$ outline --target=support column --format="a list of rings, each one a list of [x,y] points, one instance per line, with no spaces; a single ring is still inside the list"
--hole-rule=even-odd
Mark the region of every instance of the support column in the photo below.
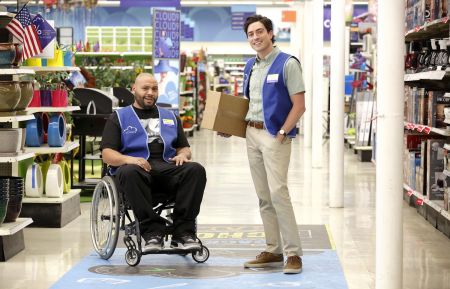
[[[313,23],[314,23],[313,32],[313,99],[312,112],[313,110],[312,123],[313,128],[312,133],[312,168],[322,168],[322,157],[323,151],[322,146],[323,136],[323,94],[324,92],[323,81],[323,12],[324,14],[323,0],[314,0]]]
[[[330,193],[329,206],[333,208],[342,208],[344,205],[344,129],[345,81],[345,23],[345,0],[334,0],[331,5],[331,51],[330,92],[330,144],[329,171],[330,175],[329,190]]]
[[[304,51],[303,55],[302,64],[305,87],[305,104],[306,110],[303,116],[304,138],[304,147],[308,147],[308,148],[312,146],[312,112],[313,108],[312,103],[312,97],[313,89],[312,85],[313,73],[313,63],[312,58],[313,52],[312,48],[313,40],[313,5],[312,1],[305,1],[304,5],[303,20],[304,33],[303,35]]]
[[[405,1],[379,0],[378,5],[378,75],[377,109],[378,113],[377,124],[376,206],[376,289],[395,289],[402,288],[403,235],[402,210],[403,135],[404,131],[403,124],[403,113],[404,103],[403,99],[404,79],[404,23]]]

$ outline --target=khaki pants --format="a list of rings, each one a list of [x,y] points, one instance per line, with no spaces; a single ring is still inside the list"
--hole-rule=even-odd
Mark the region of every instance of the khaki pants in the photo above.
[[[251,173],[254,184],[259,200],[260,212],[264,227],[266,238],[266,251],[271,253],[278,254],[284,253],[287,256],[297,255],[301,257],[302,253],[301,243],[293,209],[287,185],[287,176],[291,152],[291,144],[292,140],[288,138],[281,144],[265,130],[247,127],[246,135],[247,147],[247,151]]]

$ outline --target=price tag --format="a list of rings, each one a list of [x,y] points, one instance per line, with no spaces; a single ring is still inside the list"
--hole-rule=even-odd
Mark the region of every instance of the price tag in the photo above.
[[[430,134],[431,130],[431,127],[425,126],[423,132],[427,134]]]
[[[416,26],[414,29],[415,32],[419,32],[422,28],[421,26]]]
[[[424,201],[422,200],[424,199],[417,199],[415,203],[417,204],[415,205],[422,206],[423,206]]]
[[[424,128],[424,126],[422,125],[417,125],[416,128],[418,132],[422,132]]]
[[[443,19],[442,17],[442,22],[445,23],[447,23],[449,19],[448,17],[444,17]]]
[[[410,190],[408,191],[407,192],[408,197],[411,197],[413,194],[414,193]]]

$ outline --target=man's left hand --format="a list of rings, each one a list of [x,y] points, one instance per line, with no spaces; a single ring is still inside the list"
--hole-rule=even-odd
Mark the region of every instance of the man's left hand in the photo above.
[[[180,154],[175,156],[175,157],[169,159],[170,161],[174,161],[176,165],[177,166],[184,165],[182,164],[186,162],[190,162],[190,161],[186,156],[185,154],[181,153]]]
[[[277,134],[276,139],[279,143],[284,143],[284,142],[287,137],[283,135],[279,134]]]

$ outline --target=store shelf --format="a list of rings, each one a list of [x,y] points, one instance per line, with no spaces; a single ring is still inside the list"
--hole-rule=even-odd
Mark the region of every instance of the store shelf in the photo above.
[[[184,91],[180,92],[180,96],[189,95],[193,95],[194,93],[194,91],[192,90],[190,91]]]
[[[136,66],[100,66],[103,67],[107,67],[111,69],[120,70],[131,70],[136,68],[140,68],[138,66],[134,67]],[[86,66],[85,69],[89,69],[94,70],[98,68],[98,66]],[[152,66],[144,66],[144,69],[152,69]]]
[[[34,119],[34,115],[29,113],[25,111],[21,111],[19,112],[1,112],[0,115],[0,122],[15,122],[24,121],[32,119]]]
[[[9,17],[11,18],[15,17],[16,14],[15,13],[5,12],[0,12],[0,17],[3,16]]]
[[[151,56],[152,54],[152,52],[77,52],[76,51],[75,56],[79,55],[80,56],[100,56],[104,55],[113,56],[132,56],[137,55],[135,56],[144,55]]]
[[[246,63],[247,62],[239,61],[225,61],[224,64],[227,65],[245,65]]]
[[[13,235],[32,223],[34,221],[30,218],[17,218],[15,222],[7,223],[3,223],[0,227],[0,236],[4,236]]]
[[[404,77],[404,81],[407,82],[415,81],[428,80],[443,80],[445,76],[449,76],[450,68],[445,69],[447,70],[442,70],[438,68],[437,70],[421,72],[417,73],[405,74]]]
[[[372,73],[370,72],[372,71],[359,69],[351,68],[348,70],[351,72],[355,72],[368,73]]]
[[[15,156],[10,156],[12,155],[6,156],[0,156],[0,163],[12,163],[27,159],[34,157],[36,155],[33,153],[20,153]]]
[[[214,85],[214,88],[229,87],[233,86],[231,85],[233,84],[216,84],[218,85]]]
[[[414,131],[414,130],[418,132],[426,134],[430,134],[432,132],[441,135],[446,136],[450,136],[450,130],[446,129],[441,129],[427,126],[423,125],[410,123],[408,122],[404,122],[404,125],[406,129]]]
[[[432,208],[448,220],[450,220],[450,214],[449,212],[444,210],[443,205],[443,201],[439,200],[430,200],[425,196],[409,187],[407,184],[403,184],[403,188],[410,194],[421,200],[430,207]]]
[[[244,71],[244,67],[225,67],[225,70],[230,71],[236,70],[239,71]]]
[[[29,74],[34,75],[35,73],[36,72],[32,69],[22,68],[8,68],[6,69],[0,69],[0,75],[8,75],[25,74]]]
[[[26,68],[32,69],[36,73],[41,73],[60,72],[65,72],[80,71],[80,69],[79,67],[69,66],[51,66],[35,67],[29,66],[31,67],[23,67]]]
[[[353,149],[356,150],[366,151],[370,151],[372,150],[372,146],[354,146]]]
[[[22,203],[27,204],[59,204],[64,202],[70,199],[75,196],[80,194],[81,190],[82,189],[72,189],[69,193],[65,194],[63,194],[63,196],[59,198],[39,197],[37,198],[23,197]]]
[[[66,142],[63,147],[49,147],[48,144],[44,144],[40,147],[26,147],[24,148],[25,152],[33,153],[38,154],[44,154],[61,153],[65,153],[71,151],[76,148],[80,146],[78,142]]]
[[[194,108],[192,105],[185,105],[187,106],[183,106],[182,109],[183,110],[190,110]]]
[[[416,28],[408,31],[405,35],[405,41],[409,42],[415,40],[428,39],[438,37],[447,37],[449,33],[448,17],[446,17],[425,23],[424,25],[416,27]]]
[[[197,124],[195,124],[190,128],[183,128],[184,132],[187,133],[192,132],[197,126]]]
[[[411,188],[406,184],[403,184],[403,188],[407,191],[411,193],[413,195],[420,199],[425,199],[425,196],[422,194],[416,191]]]
[[[79,106],[68,106],[66,107],[30,107],[25,110],[29,113],[44,112],[69,112],[81,110]]]

